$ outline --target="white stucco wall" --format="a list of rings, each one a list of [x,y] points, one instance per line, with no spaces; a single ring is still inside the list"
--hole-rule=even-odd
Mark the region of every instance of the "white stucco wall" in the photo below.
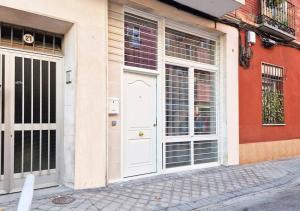
[[[68,70],[72,70],[72,75],[73,81],[71,85],[64,85],[64,133],[63,146],[60,153],[59,162],[61,166],[60,171],[60,177],[63,183],[78,188],[84,188],[97,187],[105,185],[106,153],[106,72],[107,51],[106,48],[107,0],[29,0],[0,0],[0,21],[36,28],[53,32],[65,34],[64,47],[64,71]]]

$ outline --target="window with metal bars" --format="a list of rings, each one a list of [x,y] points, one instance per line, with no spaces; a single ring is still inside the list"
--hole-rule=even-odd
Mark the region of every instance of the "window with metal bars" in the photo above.
[[[181,67],[167,64],[166,69],[165,87],[166,93],[166,135],[170,136],[189,135],[189,126],[191,125],[189,117],[190,104],[189,99],[190,95],[193,95],[194,107],[193,109],[194,131],[193,135],[212,134],[216,134],[216,101],[215,86],[216,78],[215,73],[201,70],[194,69],[194,74],[190,76],[194,81],[194,90],[190,90],[189,81],[189,69],[185,67]]]
[[[165,45],[166,55],[169,56],[185,59],[208,64],[212,64],[212,65],[216,63],[215,59],[216,57],[216,41],[201,37],[189,34],[172,29],[166,27],[165,32]]]
[[[216,73],[197,69],[166,64],[165,74],[165,93],[166,100],[165,104],[166,114],[166,134],[167,138],[177,138],[179,140],[174,142],[174,140],[168,143],[168,139],[165,145],[165,164],[166,168],[170,168],[189,165],[216,162],[218,162],[218,140],[198,140],[196,139],[202,135],[216,135],[216,92],[215,88],[216,78]],[[193,85],[189,84],[194,81]]]
[[[155,70],[157,69],[157,22],[152,20],[148,19],[129,13],[125,13],[125,20],[124,24],[125,24],[124,30],[125,38],[125,65],[130,66],[148,69]]]
[[[166,168],[169,168],[183,166],[191,165],[191,143],[189,142],[177,142],[173,143],[166,143],[165,149],[166,155]]]
[[[283,84],[284,72],[283,68],[274,65],[266,64],[262,64],[262,118],[263,124],[284,124],[284,97]]]
[[[166,77],[165,81],[166,97],[166,135],[171,136],[188,135],[189,131],[189,95],[188,72],[188,68],[175,66],[166,64]]]
[[[60,35],[52,33],[24,27],[20,26],[13,25],[5,23],[0,23],[0,46],[15,48],[29,50],[46,53],[59,55],[62,54],[62,45],[63,35]],[[33,36],[35,42],[29,43],[24,42],[23,37],[25,34],[29,34]]]
[[[216,100],[215,96],[215,73],[195,69],[194,72],[194,135],[209,134],[216,134],[216,111],[215,104]]]

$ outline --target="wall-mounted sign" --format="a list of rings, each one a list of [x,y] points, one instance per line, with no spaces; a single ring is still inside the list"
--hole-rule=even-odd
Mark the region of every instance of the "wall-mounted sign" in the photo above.
[[[28,44],[30,44],[34,43],[34,36],[30,34],[24,34],[23,37],[24,42]]]

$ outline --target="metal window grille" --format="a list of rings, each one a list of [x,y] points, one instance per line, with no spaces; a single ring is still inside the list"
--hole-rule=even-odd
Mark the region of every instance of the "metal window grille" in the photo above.
[[[166,28],[165,37],[165,45],[166,55],[169,56],[185,59],[194,61],[208,64],[212,64],[212,65],[216,63],[216,41],[210,40],[205,38],[192,35],[182,32],[168,28]]]
[[[47,32],[29,28],[4,23],[0,23],[0,46],[15,48],[29,50],[46,53],[59,55],[62,54],[62,45],[63,35],[60,35]],[[31,34],[34,38],[34,42],[31,44],[25,43],[23,39],[24,34]]]
[[[194,135],[209,134],[216,134],[216,104],[215,83],[216,79],[215,78],[215,73],[195,69],[194,72]]]
[[[190,165],[195,164],[203,164],[207,163],[218,162],[219,159],[218,142],[217,140],[203,140],[205,141],[181,142],[173,142],[165,144],[165,156],[166,168],[171,168]],[[193,145],[193,148],[190,147]],[[192,159],[193,156],[193,161]]]
[[[166,152],[166,168],[169,168],[183,166],[191,165],[191,143],[189,142],[177,142],[173,143],[166,143],[165,154]]]
[[[199,164],[213,162],[217,162],[218,160],[218,141],[216,140],[211,140],[207,141],[195,141],[194,144],[194,164]]]
[[[166,77],[165,81],[166,97],[166,135],[169,136],[188,135],[189,131],[189,96],[188,73],[188,68],[181,67],[170,65],[166,65]]]
[[[125,39],[125,65],[130,66],[144,68],[153,70],[157,69],[157,22],[152,20],[151,20],[138,16],[129,13],[125,13],[125,25],[124,29]]]
[[[272,65],[267,64],[263,64],[262,67],[262,110],[263,124],[284,124],[284,100],[283,83],[284,73],[283,68]]]

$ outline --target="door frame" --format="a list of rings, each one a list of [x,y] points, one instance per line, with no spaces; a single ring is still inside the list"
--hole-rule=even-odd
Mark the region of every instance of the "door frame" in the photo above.
[[[199,169],[209,167],[218,166],[224,163],[224,150],[227,146],[226,123],[226,119],[227,111],[225,110],[227,97],[226,92],[226,75],[224,71],[225,67],[224,63],[226,58],[224,49],[226,49],[224,38],[222,37],[223,32],[219,31],[209,32],[199,27],[195,27],[191,25],[185,25],[175,20],[160,16],[124,5],[124,11],[152,20],[157,21],[158,25],[158,41],[157,43],[160,48],[157,53],[157,69],[153,70],[131,66],[126,66],[123,59],[121,70],[121,92],[120,96],[121,108],[120,120],[121,126],[121,158],[120,179],[112,180],[111,182],[128,180],[169,173],[178,172],[185,170]],[[218,120],[216,125],[218,133],[216,136],[218,141],[219,153],[219,158],[218,162],[209,164],[201,164],[165,169],[164,145],[166,141],[165,130],[165,64],[173,63],[175,65],[189,64],[193,61],[167,56],[165,52],[165,29],[166,27],[193,35],[210,39],[217,42],[217,46],[216,57],[218,62],[214,65],[204,64],[205,63],[194,62],[195,67],[208,71],[216,72],[216,99],[217,103],[216,108],[216,116]],[[157,173],[125,178],[123,173],[124,165],[123,157],[124,129],[124,116],[123,101],[124,99],[123,92],[124,72],[131,72],[156,76],[157,80],[157,151]]]
[[[14,98],[15,94],[14,77],[14,69],[15,67],[14,56],[26,57],[33,59],[52,61],[56,62],[56,166],[53,174],[50,174],[50,169],[47,174],[52,176],[54,182],[47,183],[35,184],[35,188],[43,188],[58,185],[60,182],[60,176],[63,169],[64,158],[63,153],[63,147],[64,115],[64,97],[64,87],[63,83],[64,79],[64,61],[63,56],[23,50],[4,47],[0,46],[0,53],[5,55],[5,82],[6,91],[9,90],[11,94],[9,96],[10,100],[5,99],[5,115],[10,117],[6,119],[5,124],[4,131],[9,131],[4,134],[5,145],[4,143],[4,159],[5,167],[4,172],[8,172],[4,174],[4,178],[2,181],[4,189],[0,190],[0,194],[16,192],[21,190],[26,175],[30,174],[30,172],[22,174],[22,179],[16,179],[14,176],[14,170],[13,166],[14,158],[14,150],[13,146],[14,140]],[[37,176],[42,176],[45,174],[33,173]],[[9,70],[12,70],[10,74],[7,74]],[[38,178],[43,181],[42,177]],[[7,81],[8,78],[9,84]]]

